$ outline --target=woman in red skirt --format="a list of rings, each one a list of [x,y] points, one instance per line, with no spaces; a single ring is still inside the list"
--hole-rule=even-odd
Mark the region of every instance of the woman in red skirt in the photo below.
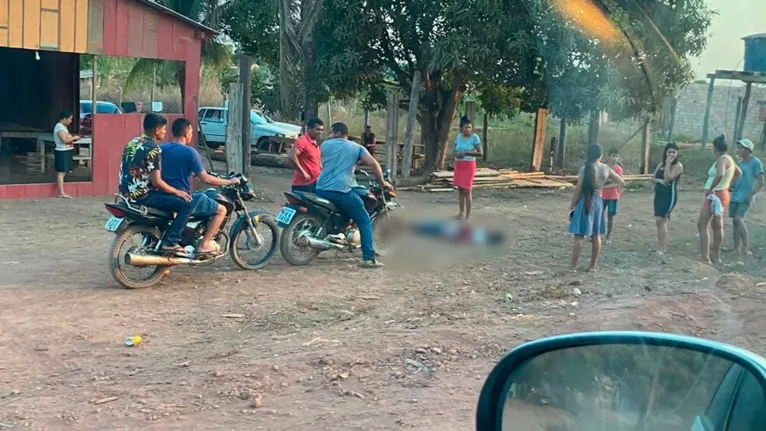
[[[463,116],[460,121],[461,133],[457,136],[453,150],[455,159],[454,164],[454,168],[453,185],[458,188],[459,196],[459,214],[456,219],[470,221],[472,205],[472,196],[471,191],[476,169],[476,164],[475,157],[482,157],[482,151],[481,140],[473,131],[472,123],[467,117]]]

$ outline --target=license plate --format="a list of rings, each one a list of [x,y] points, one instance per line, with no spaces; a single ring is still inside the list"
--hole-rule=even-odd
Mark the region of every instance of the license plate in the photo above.
[[[105,229],[110,232],[116,232],[121,225],[124,219],[123,218],[115,217],[110,217],[106,223],[105,225]]]
[[[285,225],[289,225],[296,214],[296,210],[292,208],[288,207],[284,207],[281,212],[276,217],[277,222]]]

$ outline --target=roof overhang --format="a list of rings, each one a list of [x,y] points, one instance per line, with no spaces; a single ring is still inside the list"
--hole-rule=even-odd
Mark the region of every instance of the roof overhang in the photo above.
[[[210,35],[215,35],[217,32],[213,29],[204,25],[201,23],[151,0],[136,0],[136,1],[161,13],[168,15],[193,27],[198,30]]]

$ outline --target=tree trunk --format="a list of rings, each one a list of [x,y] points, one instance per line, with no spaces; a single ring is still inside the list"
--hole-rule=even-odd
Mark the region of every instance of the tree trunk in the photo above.
[[[422,136],[421,140],[425,151],[425,159],[420,172],[426,174],[443,168],[446,154],[447,142],[454,118],[458,101],[462,93],[459,85],[447,90],[436,85],[425,89],[423,96],[423,102],[420,108],[422,121],[421,132]]]
[[[303,48],[305,61],[303,67],[303,75],[304,97],[303,105],[306,113],[305,116],[306,120],[313,118],[318,118],[319,105],[316,100],[316,96],[315,92],[317,81],[317,77],[315,61],[315,56],[313,48],[313,40],[311,41],[304,41]]]
[[[488,140],[489,118],[489,113],[485,111],[483,119],[482,142],[483,147],[482,152],[482,157],[485,162],[488,160]]]

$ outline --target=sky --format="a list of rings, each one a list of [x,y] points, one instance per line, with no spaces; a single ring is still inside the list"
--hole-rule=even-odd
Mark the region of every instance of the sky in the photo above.
[[[705,79],[707,73],[713,73],[716,69],[729,70],[742,70],[744,64],[740,63],[744,56],[744,42],[741,38],[748,35],[760,33],[766,33],[766,0],[708,0],[708,4],[720,14],[713,19],[711,26],[712,35],[708,42],[706,50],[700,58],[692,61],[693,66],[698,79]]]

